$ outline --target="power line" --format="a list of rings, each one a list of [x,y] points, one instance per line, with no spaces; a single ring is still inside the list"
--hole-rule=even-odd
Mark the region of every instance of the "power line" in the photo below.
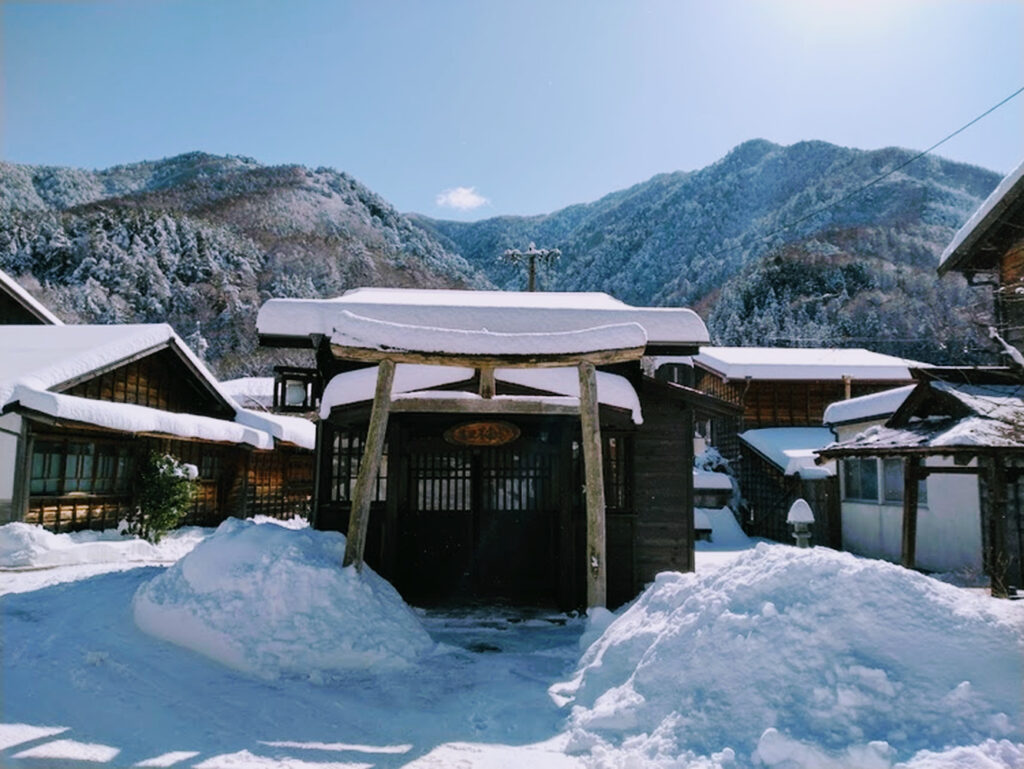
[[[867,183],[827,203],[797,219],[781,225],[759,237],[757,241],[764,241],[775,235],[785,231],[826,211],[865,191],[934,150],[951,139],[958,135],[1019,95],[1024,91],[1024,85],[996,104],[928,148],[918,153],[907,160]],[[712,258],[744,248],[743,243],[709,254]]]

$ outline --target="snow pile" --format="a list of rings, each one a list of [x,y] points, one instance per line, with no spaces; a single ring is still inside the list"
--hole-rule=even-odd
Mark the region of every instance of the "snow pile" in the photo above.
[[[838,766],[887,767],[920,751],[945,751],[954,746],[977,746],[987,740],[1022,739],[1020,683],[1024,674],[1024,615],[1016,605],[978,596],[892,565],[819,548],[803,550],[763,543],[735,560],[729,568],[694,574],[663,573],[587,650],[573,679],[550,689],[557,702],[572,702],[572,746],[577,752],[589,750],[597,765],[668,765],[680,757],[697,766],[730,766],[733,759],[789,768]]]
[[[198,527],[186,527],[169,532],[157,546],[140,539],[125,537],[116,529],[55,534],[39,526],[13,521],[0,527],[0,568],[15,569],[42,568],[87,564],[141,562],[173,562],[192,550],[211,530]]]
[[[156,637],[187,647],[233,668],[268,678],[305,677],[317,682],[330,675],[348,672],[404,668],[434,646],[418,619],[389,584],[365,566],[361,574],[340,567],[346,540],[341,534],[229,519],[182,560],[138,589],[134,599],[134,619],[139,628]]]

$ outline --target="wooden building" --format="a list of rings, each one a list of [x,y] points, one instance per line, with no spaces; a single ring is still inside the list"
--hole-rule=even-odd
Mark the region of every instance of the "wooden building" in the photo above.
[[[692,399],[700,393],[644,375],[641,357],[653,354],[691,355],[708,336],[703,322],[690,310],[633,308],[602,294],[579,294],[359,289],[332,300],[270,300],[259,312],[258,327],[263,345],[314,348],[324,388],[320,416],[314,526],[348,532],[348,562],[368,562],[414,604],[487,600],[570,607],[620,604],[633,596],[661,570],[693,570]]]
[[[933,572],[957,572],[968,580],[983,574],[983,553],[978,481],[977,474],[940,472],[942,467],[957,466],[955,457],[935,454],[921,458],[925,468],[937,469],[918,481],[918,514],[915,561],[919,568]],[[900,456],[858,455],[838,459],[841,488],[841,549],[860,555],[900,562],[902,521],[905,488],[904,463]],[[877,433],[917,388],[914,384],[879,393],[834,403],[826,411],[824,421],[840,444],[870,430]],[[931,368],[927,373],[917,372],[918,379],[940,376],[962,382],[973,379],[974,370],[966,370],[966,380],[959,376],[963,370]],[[977,460],[973,459],[965,467],[977,468]]]
[[[903,484],[900,523],[900,562],[909,568],[918,567],[917,544],[921,511],[920,480],[946,476],[967,476],[977,480],[980,502],[980,529],[983,567],[991,579],[993,595],[1009,595],[1024,586],[1024,525],[1021,512],[1024,501],[1024,383],[1016,372],[985,369],[942,369],[920,373],[920,382],[883,426],[870,429],[819,451],[823,459],[896,461],[901,463]],[[969,507],[962,515],[972,515]]]
[[[900,539],[901,562],[908,567],[916,567],[919,514],[919,479],[940,473],[977,476],[983,561],[994,595],[1013,595],[1024,586],[1024,565],[1022,561],[1022,520],[1024,508],[1024,310],[1024,163],[1020,164],[997,187],[956,234],[941,256],[938,273],[961,272],[973,284],[994,289],[997,326],[991,334],[1002,346],[1010,364],[1006,369],[964,368],[931,371],[916,388],[882,428],[850,438],[820,453],[829,458],[888,457],[903,462],[904,487]],[[951,459],[938,469],[931,458]]]
[[[655,363],[657,377],[689,385],[708,397],[695,411],[696,440],[718,450],[736,472],[746,505],[736,513],[747,534],[792,543],[786,516],[792,503],[800,497],[809,501],[817,517],[812,529],[814,543],[839,548],[841,540],[839,485],[832,467],[817,467],[814,451],[832,442],[832,434],[821,425],[826,407],[834,401],[869,394],[913,381],[909,369],[927,365],[862,349],[730,347],[703,346],[693,358],[658,358]]]
[[[1024,161],[1004,179],[956,234],[941,256],[938,271],[941,276],[949,272],[961,272],[971,284],[994,289],[997,332],[1009,347],[1018,351],[1024,350]]]
[[[148,452],[168,453],[198,468],[200,490],[186,523],[213,525],[232,515],[244,517],[259,513],[279,517],[307,514],[312,493],[314,426],[306,420],[260,413],[239,407],[168,325],[9,325],[0,327],[0,522],[14,520],[40,524],[55,531],[110,528],[133,512],[135,469]]]

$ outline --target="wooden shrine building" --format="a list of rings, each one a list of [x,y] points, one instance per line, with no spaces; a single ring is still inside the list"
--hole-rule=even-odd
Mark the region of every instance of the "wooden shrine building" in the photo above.
[[[702,320],[689,309],[634,308],[603,294],[383,289],[357,289],[331,300],[270,300],[260,310],[257,325],[264,346],[314,348],[323,388],[313,525],[348,533],[346,563],[367,563],[392,582],[408,601],[418,604],[493,601],[572,608],[621,604],[630,599],[661,570],[693,570],[692,399],[699,393],[643,374],[642,357],[652,355],[691,355],[708,336]]]

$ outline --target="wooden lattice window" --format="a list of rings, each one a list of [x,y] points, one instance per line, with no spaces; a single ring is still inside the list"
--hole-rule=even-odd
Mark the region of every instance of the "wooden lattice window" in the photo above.
[[[351,501],[365,447],[365,436],[360,432],[349,430],[339,430],[335,433],[332,448],[331,487],[331,502],[344,502]],[[385,501],[387,494],[388,460],[388,450],[385,444],[374,488],[373,501]]]
[[[134,465],[130,448],[122,445],[78,440],[36,440],[33,449],[29,487],[31,495],[45,495],[60,496],[74,494],[124,494],[130,491]]]

